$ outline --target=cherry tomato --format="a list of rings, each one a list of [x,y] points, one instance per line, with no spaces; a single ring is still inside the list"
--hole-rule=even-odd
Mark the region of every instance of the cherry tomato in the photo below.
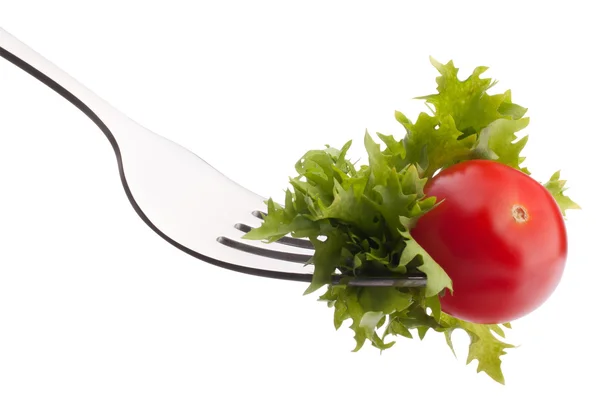
[[[412,233],[415,240],[442,266],[453,282],[453,293],[446,291],[440,298],[443,311],[460,319],[476,323],[489,324],[509,322],[528,314],[545,302],[556,288],[563,274],[567,253],[567,240],[565,224],[559,208],[553,197],[542,185],[526,174],[501,163],[484,160],[470,160],[447,168],[431,179],[424,189],[427,195],[437,197],[439,205],[419,219]]]

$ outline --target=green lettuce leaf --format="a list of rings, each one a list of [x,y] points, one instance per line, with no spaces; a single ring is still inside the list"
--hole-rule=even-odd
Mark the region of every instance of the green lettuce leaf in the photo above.
[[[528,109],[512,103],[510,90],[502,94],[489,95],[488,90],[497,83],[488,78],[481,78],[481,76],[488,68],[483,66],[477,67],[465,81],[458,80],[458,70],[451,61],[444,65],[430,57],[431,62],[441,75],[436,79],[438,93],[431,95],[416,98],[423,99],[434,107],[436,117],[453,117],[457,128],[462,133],[468,135],[478,133],[492,122],[502,118],[515,120],[522,118]]]
[[[426,180],[420,178],[414,165],[408,165],[400,170],[389,166],[379,146],[367,132],[364,142],[369,155],[369,165],[357,170],[345,157],[345,149],[338,150],[330,147],[324,150],[310,151],[299,160],[296,166],[298,176],[290,180],[295,192],[287,191],[285,207],[275,203],[270,199],[267,203],[267,214],[262,225],[246,234],[243,238],[273,242],[287,234],[297,237],[308,237],[316,248],[312,262],[315,267],[313,280],[306,293],[314,292],[331,281],[331,276],[339,270],[346,274],[367,276],[371,274],[385,272],[390,273],[423,272],[428,276],[427,295],[435,295],[447,288],[451,290],[451,281],[442,269],[412,238],[409,232],[410,220],[414,219],[435,207],[435,198],[425,196],[423,189]],[[318,240],[320,236],[326,237],[325,243]]]
[[[566,210],[572,209],[573,210],[582,208],[570,198],[563,193],[568,189],[564,186],[566,185],[566,180],[560,180],[560,171],[556,171],[551,177],[549,181],[544,184],[548,191],[552,194],[560,208],[563,215],[566,216]]]
[[[501,337],[506,336],[502,327],[509,328],[505,325],[487,325],[471,323],[460,320],[443,313],[440,323],[442,327],[437,331],[444,331],[448,345],[452,348],[451,335],[454,330],[461,329],[467,333],[470,339],[469,351],[467,358],[467,364],[471,363],[474,359],[478,361],[478,365],[477,372],[483,372],[499,383],[504,384],[505,380],[501,368],[501,361],[500,357],[506,353],[505,349],[514,348],[515,346],[507,343],[495,337],[493,333],[497,334]]]

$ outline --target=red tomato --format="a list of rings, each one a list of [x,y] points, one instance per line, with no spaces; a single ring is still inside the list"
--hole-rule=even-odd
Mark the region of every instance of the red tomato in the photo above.
[[[539,183],[529,176],[506,165],[484,160],[473,160],[454,165],[433,177],[425,189],[427,195],[436,196],[441,204],[420,218],[412,232],[415,239],[445,270],[453,282],[453,295],[448,291],[440,298],[443,311],[465,321],[486,324],[509,322],[528,314],[545,302],[558,285],[565,267],[567,252],[567,240],[564,220],[557,204],[551,194]]]

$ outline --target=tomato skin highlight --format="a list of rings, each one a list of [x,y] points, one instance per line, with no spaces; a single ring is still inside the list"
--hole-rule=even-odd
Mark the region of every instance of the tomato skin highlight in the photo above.
[[[442,266],[453,282],[453,293],[447,291],[440,298],[443,311],[462,320],[483,324],[495,324],[509,322],[529,314],[547,300],[559,283],[565,268],[567,253],[567,239],[565,223],[557,203],[545,187],[529,176],[507,165],[485,160],[472,160],[457,164],[442,171],[431,179],[425,189],[427,196],[436,196],[439,205],[419,219],[411,233],[416,241]]]

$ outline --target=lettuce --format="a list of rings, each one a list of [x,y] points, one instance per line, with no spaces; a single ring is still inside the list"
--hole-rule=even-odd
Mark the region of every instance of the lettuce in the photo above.
[[[466,331],[471,340],[467,362],[478,360],[478,368],[499,383],[504,383],[500,358],[512,345],[502,340],[509,325],[480,325],[457,319],[441,311],[439,296],[452,289],[452,282],[446,273],[411,236],[411,230],[420,216],[439,205],[434,196],[425,196],[424,189],[427,180],[440,170],[465,160],[486,159],[497,161],[529,174],[528,169],[521,166],[525,158],[520,155],[528,139],[515,134],[528,126],[527,109],[512,102],[510,91],[497,94],[488,93],[495,83],[481,76],[487,69],[479,66],[465,81],[458,80],[458,70],[452,62],[442,64],[432,59],[432,63],[439,73],[436,94],[421,97],[429,108],[429,112],[422,112],[414,123],[399,111],[394,115],[407,133],[398,141],[394,136],[377,133],[379,145],[367,131],[364,137],[364,146],[368,155],[368,164],[357,167],[347,158],[351,141],[338,150],[327,145],[325,149],[307,151],[296,163],[297,176],[291,178],[283,206],[269,199],[267,203],[267,213],[261,226],[247,233],[243,238],[273,242],[286,235],[310,239],[315,249],[311,262],[314,266],[314,276],[305,294],[327,287],[320,299],[334,309],[334,327],[339,330],[345,320],[350,320],[356,343],[354,351],[359,351],[367,341],[380,350],[388,349],[396,343],[389,337],[424,338],[429,329],[444,334],[448,344],[452,349],[451,333],[458,328]],[[360,287],[329,283],[335,273],[352,276],[369,277],[415,273],[424,273],[427,277],[426,288]],[[579,207],[564,194],[564,182],[557,171],[545,186],[555,197],[563,212]]]

